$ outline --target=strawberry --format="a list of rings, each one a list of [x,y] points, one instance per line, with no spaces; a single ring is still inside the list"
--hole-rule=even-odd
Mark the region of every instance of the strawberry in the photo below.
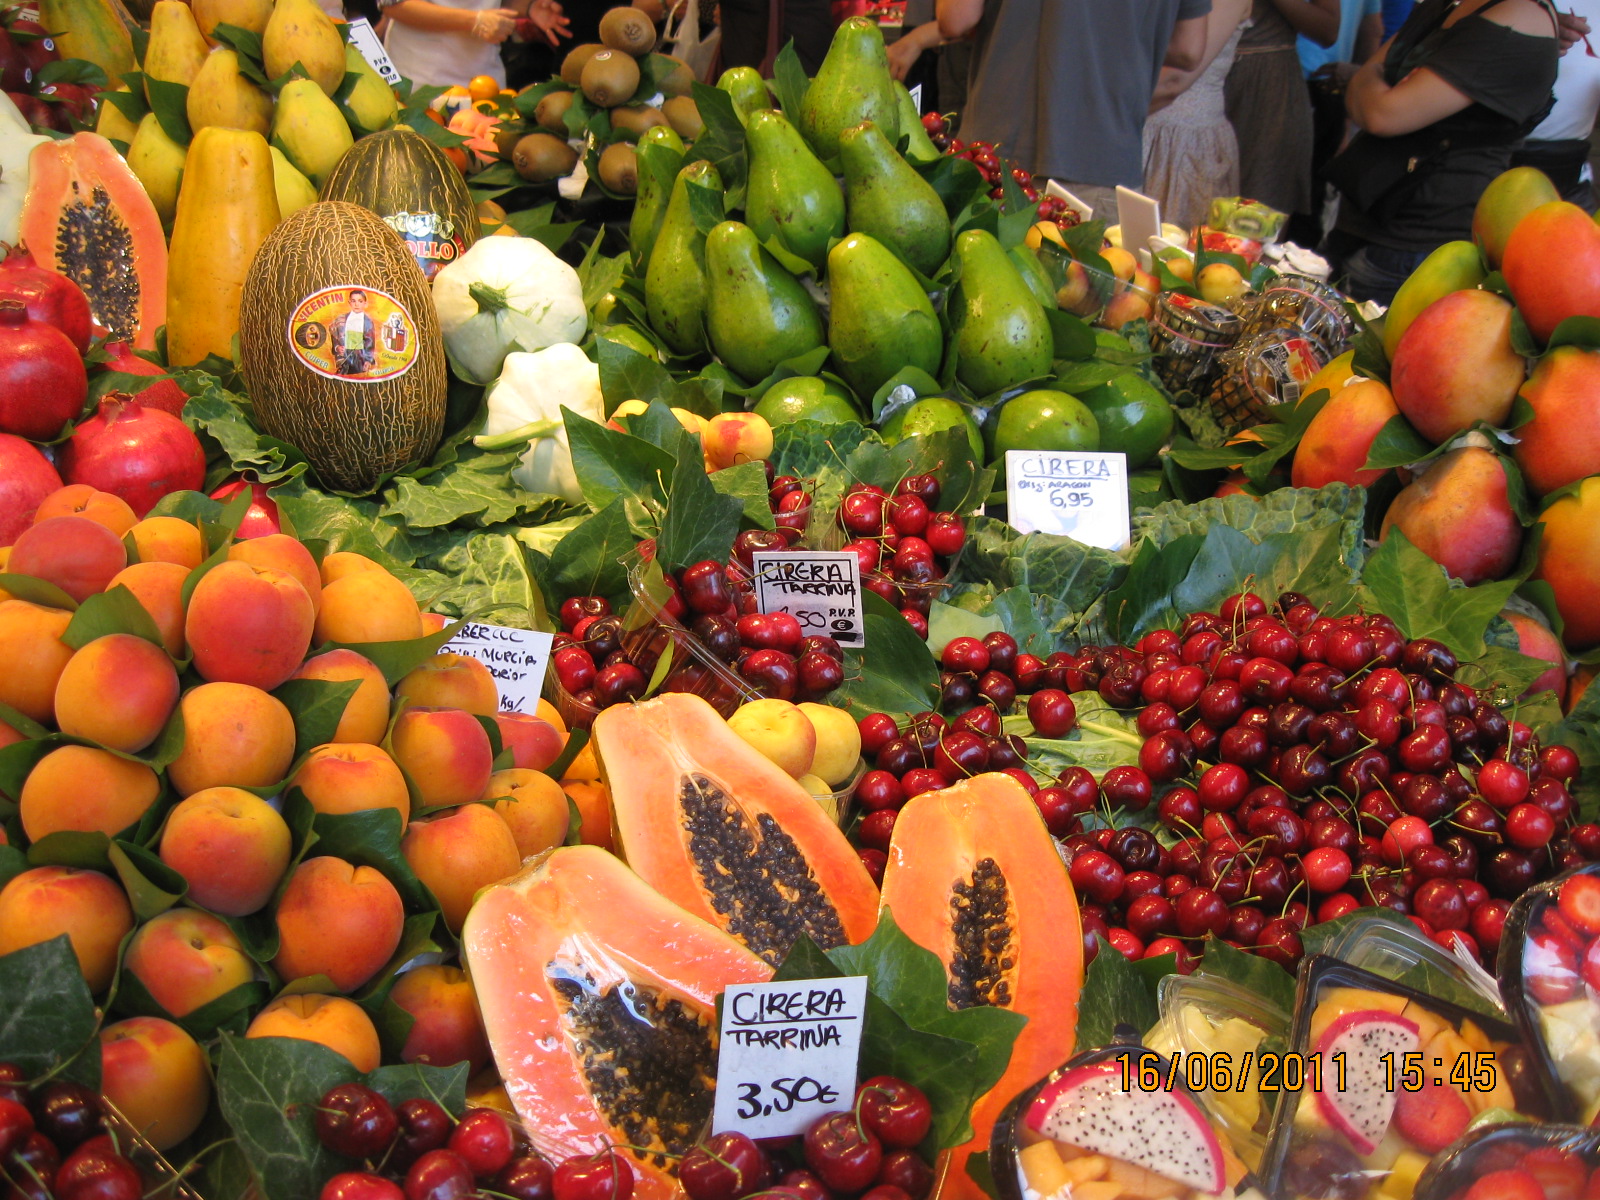
[[[1600,933],[1600,875],[1580,874],[1567,879],[1559,889],[1558,906],[1560,912],[1573,926],[1591,936]]]
[[[1471,1112],[1457,1090],[1429,1079],[1418,1092],[1402,1090],[1397,1093],[1394,1117],[1395,1128],[1419,1150],[1430,1155],[1441,1151],[1463,1133],[1471,1117]]]

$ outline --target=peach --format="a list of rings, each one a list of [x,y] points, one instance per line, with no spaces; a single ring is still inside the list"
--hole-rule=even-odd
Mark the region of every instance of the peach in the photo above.
[[[135,1016],[107,1026],[100,1031],[103,1094],[156,1149],[164,1151],[184,1140],[198,1128],[210,1102],[211,1084],[206,1055],[194,1038],[174,1022],[151,1016]]]
[[[1435,444],[1443,443],[1480,421],[1503,426],[1525,375],[1525,361],[1511,345],[1512,305],[1499,295],[1483,290],[1462,290],[1445,295],[1421,311],[1399,340],[1393,359],[1390,384],[1397,407],[1424,437]]]
[[[1088,317],[1096,313],[1109,297],[1111,288],[1116,282],[1114,278],[1108,278],[1097,271],[1093,271],[1083,263],[1074,259],[1064,265],[1065,281],[1056,293],[1056,301],[1059,307],[1076,315]]]
[[[35,721],[46,722],[53,717],[54,695],[59,679],[74,651],[61,638],[72,619],[71,612],[37,605],[21,600],[0,600],[0,662],[6,665],[0,672],[0,701]]]
[[[1522,654],[1549,662],[1553,665],[1531,683],[1524,694],[1529,695],[1542,691],[1551,691],[1561,700],[1566,692],[1567,676],[1566,656],[1559,640],[1548,626],[1538,620],[1519,612],[1505,610],[1501,614],[1512,626],[1517,634],[1519,650]]]
[[[816,728],[796,704],[780,699],[761,699],[745,703],[728,718],[728,727],[748,744],[791,776],[797,778],[809,771],[816,749],[817,737]]]
[[[455,653],[439,653],[420,664],[399,681],[395,689],[395,700],[410,705],[461,709],[473,714],[492,717],[499,712],[499,690],[489,669],[475,658]]]
[[[1469,585],[1504,577],[1516,563],[1523,531],[1509,503],[1505,471],[1492,451],[1467,445],[1442,456],[1395,497],[1385,515],[1379,540],[1397,527],[1412,544]]]
[[[1117,294],[1107,303],[1098,323],[1108,329],[1117,330],[1130,321],[1148,319],[1152,310],[1150,301],[1145,293],[1131,289]]]
[[[412,822],[402,840],[402,853],[421,882],[433,893],[451,931],[458,933],[478,890],[516,873],[522,863],[516,841],[506,821],[489,808],[479,804],[466,804],[437,817]]]
[[[185,633],[196,671],[209,682],[241,682],[269,691],[288,679],[301,664],[310,645],[315,615],[311,598],[294,576],[272,568],[260,568],[246,562],[232,561],[219,564],[205,574],[191,592],[186,614]]]
[[[133,911],[120,885],[101,872],[58,866],[45,866],[22,871],[0,889],[0,956],[67,934],[90,991],[97,994],[109,986],[115,972],[119,945],[134,926]]]
[[[368,743],[329,743],[314,748],[288,783],[300,788],[313,808],[320,813],[348,813],[388,807],[400,813],[402,829],[410,817],[410,800],[405,778],[390,756],[379,746]]]
[[[27,740],[15,727],[0,719],[0,749]]]
[[[580,815],[580,838],[583,844],[596,846],[610,851],[613,844],[611,810],[609,792],[605,784],[597,780],[563,779],[562,788],[578,807]]]
[[[361,570],[343,576],[325,585],[315,624],[316,644],[331,642],[349,644],[410,640],[422,636],[422,619],[415,598],[400,580],[383,570]]]
[[[268,903],[288,868],[292,853],[292,835],[282,816],[269,803],[240,788],[218,786],[197,791],[177,804],[168,815],[159,844],[160,859],[188,881],[188,899],[198,906],[226,916],[244,916],[258,911]]]
[[[113,577],[127,565],[126,549],[119,537],[105,526],[85,517],[62,516],[36,523],[20,535],[11,550],[7,568],[10,573],[32,576],[54,584],[78,603],[105,589]]]
[[[182,590],[190,571],[181,565],[169,562],[142,562],[130,565],[113,577],[108,585],[108,590],[121,586],[129,590],[153,620],[169,655],[175,658],[185,657],[186,651],[184,628],[185,617]]]
[[[1137,268],[1137,260],[1131,252],[1120,246],[1105,246],[1099,252],[1101,257],[1116,278],[1124,282],[1131,281]]]
[[[286,982],[323,975],[340,991],[351,992],[382,970],[399,945],[405,919],[403,903],[393,884],[378,870],[329,856],[308,859],[295,868],[278,903],[275,916],[281,946],[272,966]]]
[[[350,574],[366,571],[387,573],[383,567],[366,556],[354,552],[344,551],[337,551],[324,556],[320,566],[320,578],[322,586],[326,586]]]
[[[292,716],[280,701],[257,688],[244,684],[224,682],[203,684],[190,690],[180,699],[179,709],[185,724],[184,748],[168,768],[168,778],[181,797],[214,786],[265,787],[281,781],[292,761],[295,748],[295,731]]]
[[[431,612],[423,612],[421,616],[422,635],[426,637],[441,632],[450,624],[452,619],[444,615]]]
[[[1575,490],[1546,505],[1540,516],[1544,528],[1535,575],[1550,584],[1564,627],[1564,641],[1570,649],[1582,652],[1600,643],[1600,605],[1594,602],[1600,587],[1600,477],[1590,477],[1581,482]]]
[[[310,658],[296,670],[292,678],[337,682],[355,680],[361,684],[347,702],[333,737],[334,742],[343,743],[360,742],[376,744],[384,739],[390,720],[390,695],[386,679],[377,666],[356,651],[340,648]]]
[[[112,749],[134,754],[152,743],[161,732],[179,699],[179,680],[171,659],[162,647],[132,634],[109,634],[84,644],[68,663],[58,680],[54,702],[56,722],[61,732],[93,741]]]
[[[1338,390],[1311,420],[1295,451],[1291,476],[1294,488],[1319,488],[1333,481],[1369,488],[1385,472],[1365,468],[1370,449],[1379,432],[1399,411],[1387,386],[1378,381],[1362,379]]]
[[[381,1063],[381,1047],[376,1029],[367,1015],[359,1006],[345,998],[312,993],[280,996],[263,1007],[246,1030],[245,1037],[287,1037],[319,1043],[343,1056],[362,1074],[375,1070]]]
[[[1521,392],[1535,415],[1515,431],[1518,442],[1512,452],[1530,486],[1536,493],[1547,494],[1600,471],[1600,416],[1593,399],[1600,390],[1600,353],[1574,346],[1563,346],[1549,352],[1536,366]]]
[[[704,457],[711,470],[719,470],[746,462],[764,460],[772,454],[774,445],[772,429],[768,422],[758,414],[745,412],[721,413],[709,420],[702,438]]]
[[[138,822],[160,795],[161,783],[155,772],[147,766],[94,747],[66,745],[51,751],[37,762],[22,785],[19,801],[21,822],[29,841],[36,841],[52,833],[64,831],[100,832],[112,837]]]
[[[35,524],[59,516],[81,516],[103,525],[119,537],[130,531],[139,519],[131,507],[119,497],[111,493],[100,491],[87,484],[74,484],[63,487],[43,500],[34,516]]]
[[[537,770],[514,768],[495,773],[485,792],[485,799],[496,799],[494,809],[510,828],[520,856],[525,859],[561,845],[567,837],[570,815],[567,797],[558,782]]]
[[[493,753],[488,735],[476,717],[462,709],[414,707],[403,710],[394,722],[390,738],[391,754],[410,784],[415,809],[464,804],[480,799],[493,771]]]
[[[259,568],[270,568],[289,574],[301,583],[315,607],[320,601],[322,583],[318,564],[308,549],[297,539],[286,534],[278,533],[236,542],[228,550],[229,561],[241,561]]]
[[[857,769],[861,752],[860,730],[855,721],[846,710],[829,705],[806,702],[797,706],[816,730],[816,748],[809,772],[821,777],[833,789],[845,783]]]
[[[172,1017],[183,1017],[255,978],[254,964],[231,929],[216,916],[181,906],[156,915],[135,932],[124,957],[124,969],[138,979],[152,998]]]
[[[572,781],[595,782],[600,781],[601,775],[592,739],[585,743],[565,769],[562,776],[563,785]]]
[[[565,738],[568,732],[567,726],[558,709],[548,700],[542,697],[537,702],[534,715],[550,724]]]
[[[1501,269],[1515,301],[1534,336],[1543,344],[1561,321],[1575,315],[1600,316],[1600,227],[1577,205],[1558,200],[1536,206],[1518,221],[1505,241]]]
[[[128,531],[136,547],[138,561],[142,563],[166,562],[192,569],[199,566],[205,556],[204,543],[197,525],[177,517],[145,517]]]
[[[488,1062],[490,1051],[471,980],[458,968],[441,965],[423,965],[402,973],[395,982],[389,997],[414,1019],[401,1054],[403,1062],[443,1066],[465,1061],[475,1073]]]
[[[503,748],[511,750],[515,767],[542,771],[557,760],[565,746],[565,735],[543,718],[522,713],[497,713],[493,715],[499,730]]]
[[[1196,287],[1207,302],[1222,305],[1229,304],[1248,292],[1249,286],[1237,268],[1227,262],[1212,262],[1199,270],[1196,279]]]

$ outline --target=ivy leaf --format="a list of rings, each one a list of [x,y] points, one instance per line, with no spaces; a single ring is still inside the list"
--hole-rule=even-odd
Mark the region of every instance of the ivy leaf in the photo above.
[[[708,477],[718,493],[738,498],[743,506],[744,520],[756,528],[775,529],[775,520],[771,508],[766,477],[765,464],[759,461],[751,461],[713,472]]]
[[[0,1008],[0,1046],[5,1047],[5,1058],[18,1066],[31,1078],[61,1069],[64,1074],[93,1088],[99,1085],[100,1055],[77,1053],[93,1042],[98,1025],[95,1007],[67,935],[61,935],[0,957],[0,992],[7,1000]]]
[[[1484,652],[1486,628],[1521,583],[1520,577],[1469,587],[1452,587],[1445,569],[1415,547],[1399,529],[1391,529],[1362,572],[1362,591],[1367,608],[1388,614],[1407,639],[1433,638],[1446,644],[1464,661],[1478,658]]]
[[[1079,999],[1076,1048],[1078,1052],[1112,1043],[1118,1025],[1131,1025],[1142,1035],[1157,1022],[1159,1011],[1153,979],[1117,951],[1102,941],[1094,960],[1090,963]]]
[[[678,404],[678,386],[662,365],[625,344],[608,337],[603,330],[597,336],[595,345],[602,392],[608,411],[628,399],[638,399],[648,404],[659,400],[671,406]]]
[[[845,683],[830,696],[830,703],[846,708],[858,718],[874,711],[898,715],[934,708],[938,697],[938,666],[925,643],[899,612],[874,593],[863,592],[865,647],[845,649]]]
[[[792,124],[798,121],[805,94],[811,83],[795,49],[792,40],[781,50],[774,61],[773,76],[771,86],[781,110]]]
[[[120,585],[109,590],[89,596],[75,613],[60,639],[75,650],[98,638],[113,634],[131,634],[153,643],[159,647],[164,645],[162,637],[149,613],[126,586]]]
[[[731,553],[734,539],[738,532],[743,505],[738,497],[719,493],[708,478],[701,461],[685,456],[673,465],[667,496],[667,506],[657,543],[657,555],[664,569],[677,569],[707,559],[725,562]]]
[[[325,1180],[344,1168],[344,1162],[320,1143],[314,1125],[315,1108],[321,1096],[336,1085],[354,1080],[358,1074],[347,1058],[320,1044],[300,1039],[275,1037],[246,1039],[225,1033],[221,1036],[217,1072],[217,1101],[266,1200],[296,1200],[316,1194]]]
[[[703,131],[695,141],[695,156],[710,161],[718,170],[728,207],[740,207],[747,175],[747,163],[745,133],[729,93],[696,81],[692,87],[692,96],[704,125]]]
[[[272,694],[288,708],[296,726],[296,756],[307,754],[312,748],[332,742],[340,720],[350,700],[362,685],[359,680],[334,681],[311,679],[291,679],[278,687]]]
[[[602,508],[590,518],[580,523],[561,539],[550,552],[550,579],[553,598],[580,595],[614,596],[627,590],[626,572],[621,563],[622,556],[634,549],[637,541],[630,528],[624,500],[618,498]]]
[[[1397,414],[1386,422],[1372,442],[1363,469],[1385,470],[1418,462],[1432,453],[1434,446],[1421,436],[1404,416]]]
[[[1118,585],[1105,594],[1101,608],[1106,629],[1113,640],[1130,644],[1152,629],[1174,627],[1184,616],[1177,608],[1172,594],[1185,580],[1203,542],[1201,535],[1187,533],[1162,547],[1152,540],[1140,540],[1126,574]]]
[[[601,509],[619,498],[658,500],[666,494],[665,480],[671,477],[677,465],[671,455],[641,438],[614,430],[564,408],[563,414],[575,472],[586,500],[594,509]],[[704,467],[697,463],[702,479],[705,474]]]
[[[1295,978],[1280,965],[1260,956],[1244,953],[1217,937],[1206,940],[1204,954],[1196,973],[1225,979],[1238,985],[1282,1013],[1285,1033],[1295,1007]]]

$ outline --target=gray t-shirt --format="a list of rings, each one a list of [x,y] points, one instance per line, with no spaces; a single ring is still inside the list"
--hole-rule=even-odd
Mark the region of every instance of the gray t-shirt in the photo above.
[[[1142,130],[1174,23],[1209,13],[1212,0],[988,0],[976,33],[974,65],[960,137],[999,144],[1001,157],[1014,160],[1037,175],[1103,186],[1142,184]]]

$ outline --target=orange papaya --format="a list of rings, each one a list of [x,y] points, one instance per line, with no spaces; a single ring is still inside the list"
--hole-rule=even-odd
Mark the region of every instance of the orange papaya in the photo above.
[[[983,1193],[966,1173],[970,1155],[988,1148],[993,1126],[1002,1109],[1017,1095],[1066,1061],[1074,1050],[1077,1002],[1084,978],[1083,941],[1076,898],[1066,868],[1033,800],[1015,779],[988,772],[909,800],[895,823],[883,883],[882,906],[911,940],[939,956],[950,979],[946,1002],[956,1011],[989,1004],[1027,1016],[1002,1079],[978,1100],[971,1115],[974,1134],[970,1141],[938,1156],[937,1193],[941,1200],[981,1200]]]
[[[709,703],[689,693],[666,693],[645,702],[608,707],[595,718],[592,734],[602,775],[610,791],[620,854],[647,882],[693,914],[718,925],[776,967],[800,933],[806,933],[823,949],[865,941],[876,927],[877,889],[841,831],[802,786],[732,731]]]
[[[617,1146],[634,1169],[638,1200],[668,1200],[678,1194],[673,1158],[694,1147],[713,1110],[716,1060],[716,997],[731,984],[765,982],[772,972],[757,956],[712,925],[691,915],[656,892],[612,855],[594,846],[559,848],[479,896],[464,923],[461,948],[505,1089],[537,1150],[552,1162]]]

